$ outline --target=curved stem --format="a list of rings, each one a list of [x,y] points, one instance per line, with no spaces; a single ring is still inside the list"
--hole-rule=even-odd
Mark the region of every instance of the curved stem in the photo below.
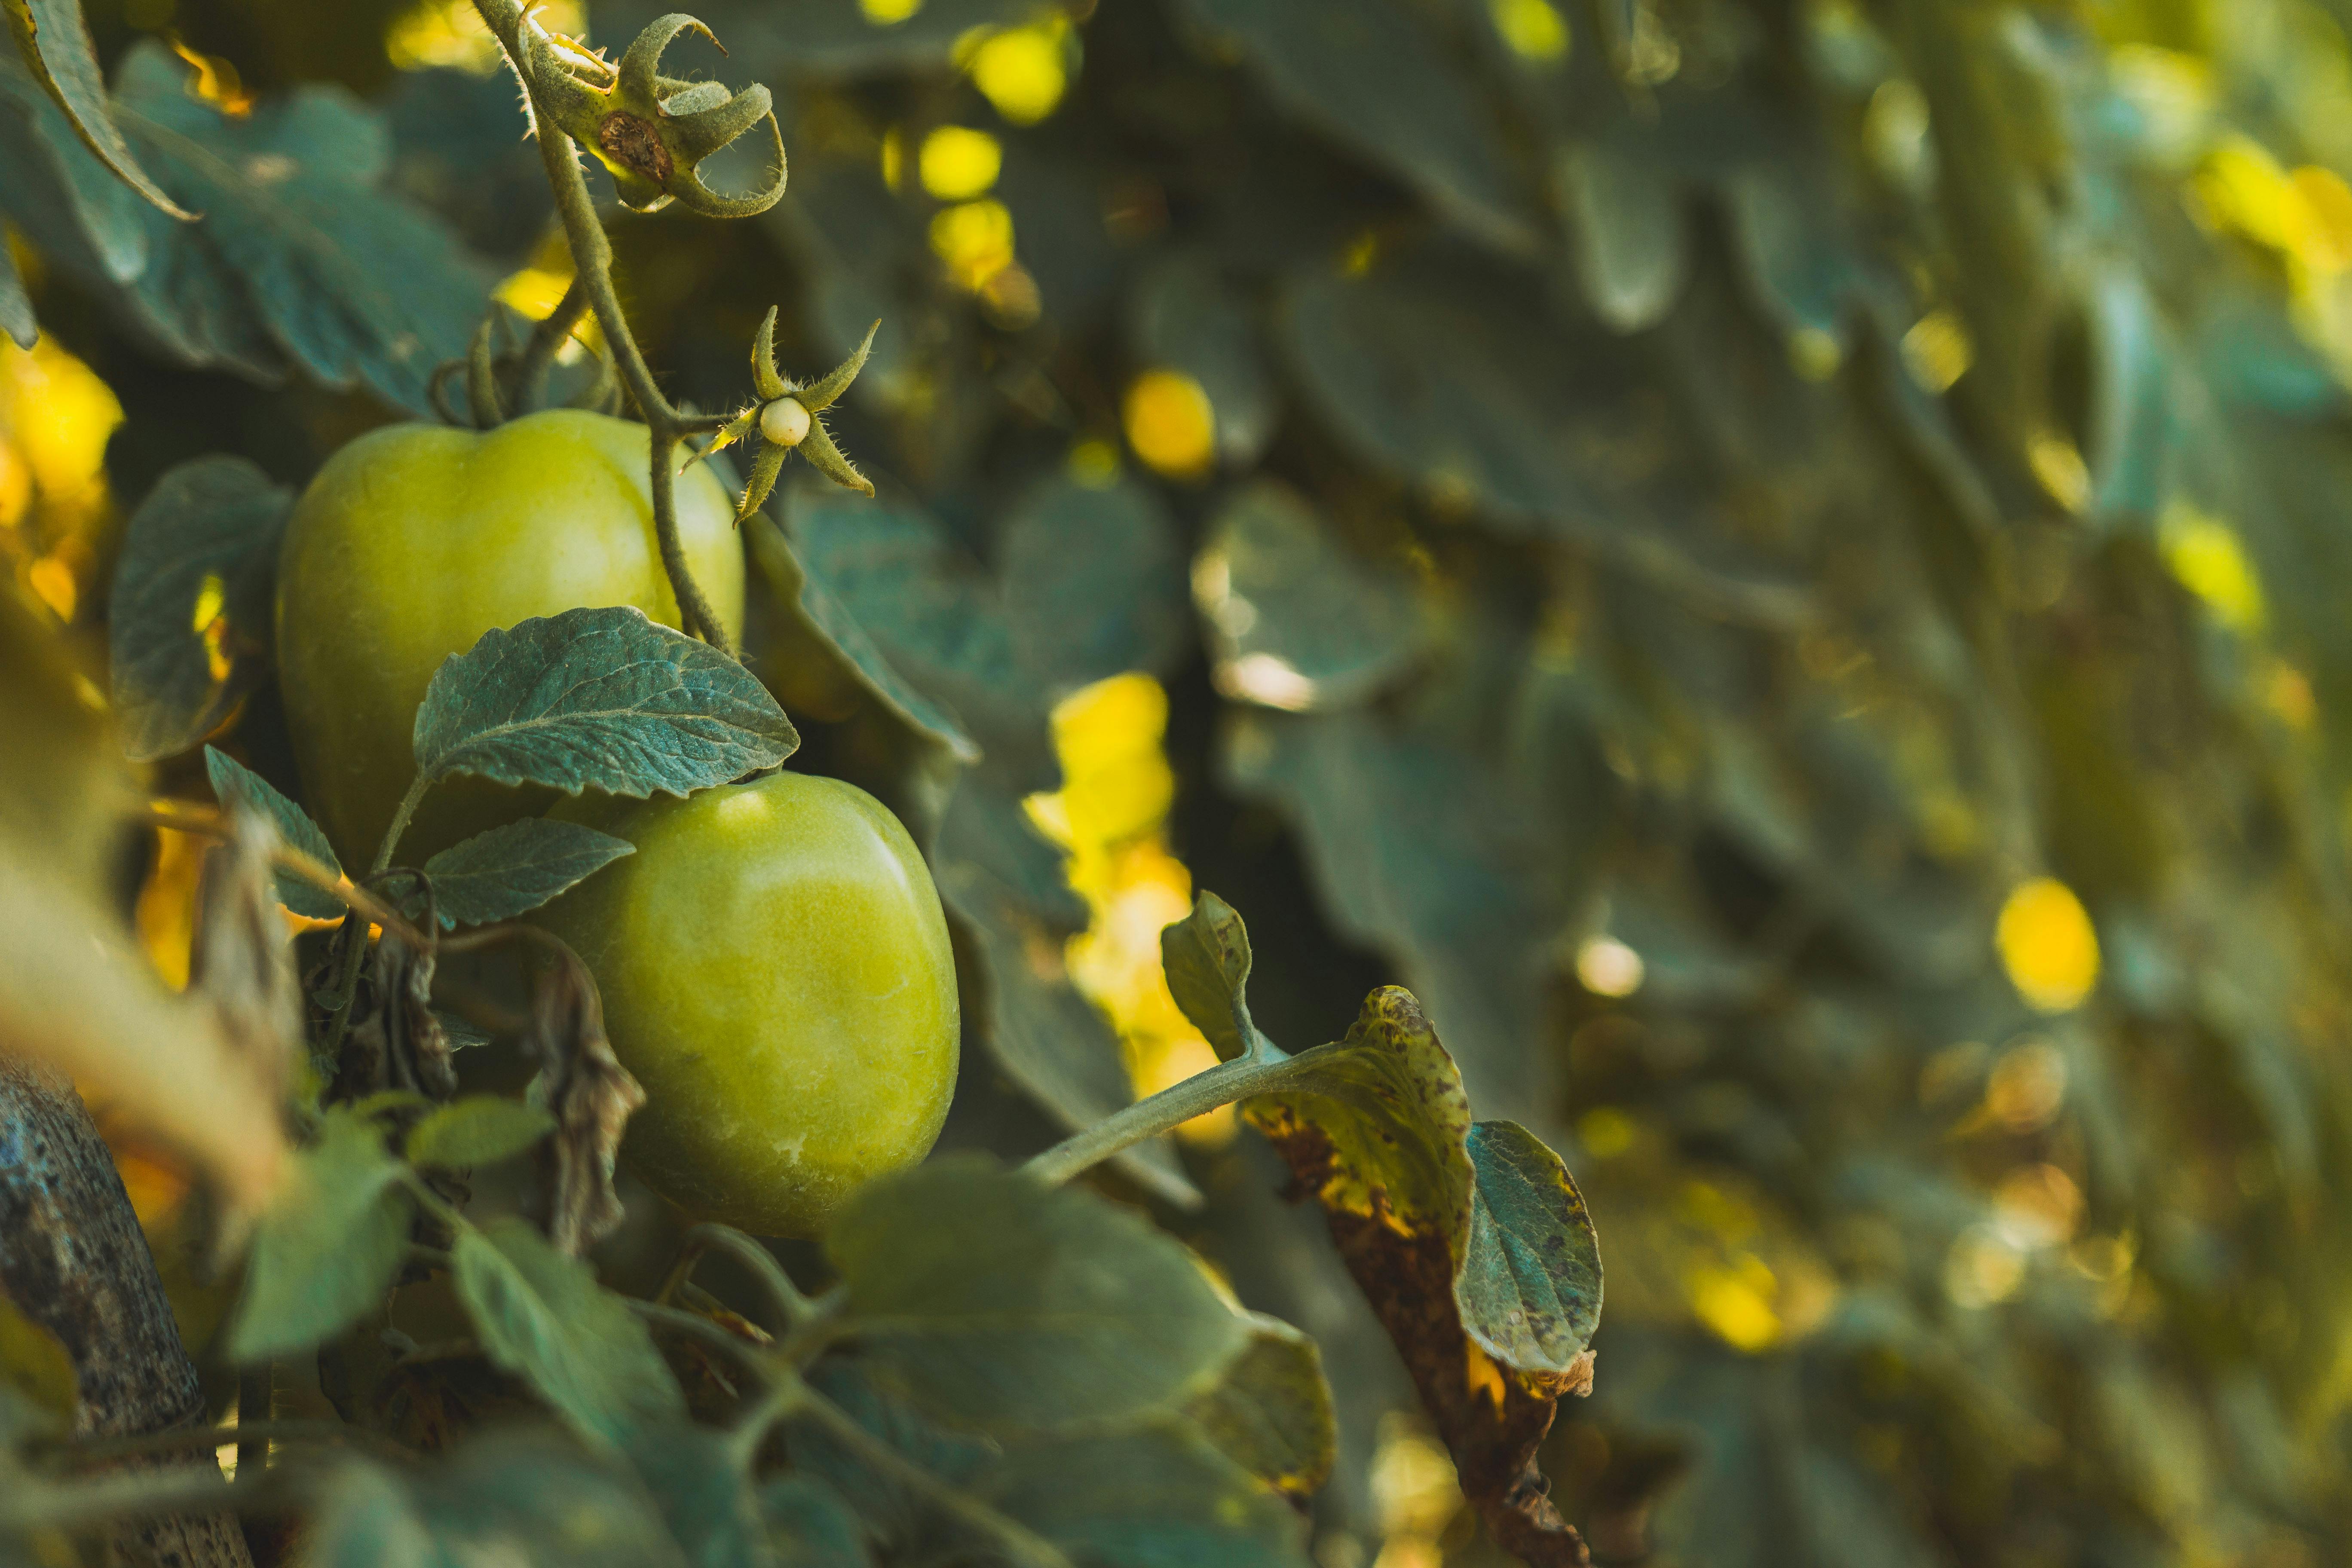
[[[512,370],[515,405],[522,411],[534,411],[543,405],[548,374],[554,359],[591,308],[590,297],[576,274],[551,315],[538,322]]]
[[[650,488],[656,534],[664,564],[677,599],[684,628],[723,652],[730,651],[728,631],[693,578],[686,558],[676,514],[674,456],[680,440],[675,420],[667,420],[664,426],[652,429],[650,444]]]
[[[686,1235],[679,1257],[663,1290],[664,1298],[684,1282],[701,1256],[711,1250],[722,1251],[748,1269],[762,1286],[790,1328],[805,1326],[818,1315],[816,1305],[798,1289],[772,1253],[752,1237],[730,1226],[707,1223],[695,1226]]]
[[[1168,1131],[1199,1115],[1251,1096],[1279,1088],[1293,1066],[1293,1058],[1262,1041],[1255,1052],[1217,1066],[1133,1104],[1030,1159],[1023,1169],[1050,1184],[1059,1184],[1142,1141]]]

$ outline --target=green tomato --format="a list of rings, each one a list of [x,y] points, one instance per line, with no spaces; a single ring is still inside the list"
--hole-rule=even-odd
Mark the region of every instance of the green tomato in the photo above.
[[[346,445],[322,468],[297,505],[284,535],[278,582],[278,658],[289,727],[310,808],[347,866],[366,867],[414,775],[412,739],[415,711],[442,660],[470,648],[485,631],[581,606],[634,605],[670,626],[681,618],[661,563],[650,503],[648,433],[644,426],[583,411],[551,409],[481,433],[411,423],[379,429]],[[727,495],[707,467],[680,475],[674,487],[681,538],[694,578],[734,637],[742,626],[745,567]],[[397,863],[415,864],[466,836],[541,809],[551,796],[467,778],[436,786],[403,842]]]
[[[923,1158],[938,1137],[958,1076],[959,1010],[953,956],[937,891],[917,848],[899,821],[866,792],[829,777],[784,773],[677,799],[564,802],[556,814],[591,821],[636,847],[533,917],[578,952],[596,977],[614,1051],[646,1090],[647,1101],[630,1121],[622,1158],[648,1184],[689,1212],[761,1235],[812,1237],[844,1197],[872,1177]]]

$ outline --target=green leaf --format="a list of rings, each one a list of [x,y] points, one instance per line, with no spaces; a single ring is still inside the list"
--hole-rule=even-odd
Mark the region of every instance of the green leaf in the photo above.
[[[181,209],[148,177],[110,116],[104,82],[79,0],[0,0],[25,65],[71,124],[80,142],[119,178],[163,212],[184,221],[196,216]]]
[[[600,1288],[587,1264],[561,1255],[523,1220],[504,1216],[480,1227],[461,1229],[454,1249],[455,1282],[494,1363],[522,1377],[583,1437],[600,1446],[621,1447],[646,1424],[684,1418],[684,1399],[646,1331],[620,1298]]]
[[[782,763],[799,743],[793,726],[754,677],[725,653],[652,621],[635,607],[577,608],[485,633],[470,651],[446,659],[433,677],[415,722],[414,750],[419,775],[432,780],[467,773],[509,784],[538,784],[578,794],[586,787],[641,799],[659,790],[682,796]]]
[[[420,1466],[393,1468],[349,1458],[339,1464],[320,1487],[320,1501],[305,1523],[302,1561],[318,1568],[433,1568],[454,1563],[512,1564],[516,1568],[688,1568],[688,1562],[630,1471],[543,1430],[509,1430],[477,1436]]]
[[[1484,95],[1413,9],[1397,0],[1297,0],[1269,6],[1252,0],[1190,0],[1189,7],[1205,25],[1231,38],[1264,76],[1276,97],[1307,121],[1348,142],[1397,175],[1466,232],[1492,246],[1515,253],[1532,252],[1538,243],[1534,220],[1507,162],[1501,131],[1483,101]]]
[[[404,1152],[411,1164],[460,1169],[493,1163],[525,1152],[555,1130],[554,1119],[543,1109],[499,1096],[470,1096],[439,1107],[415,1124],[407,1136]]]
[[[759,1503],[780,1568],[869,1568],[872,1560],[865,1542],[857,1514],[835,1489],[811,1476],[793,1472],[767,1481],[759,1490]]]
[[[403,1167],[383,1148],[383,1131],[370,1121],[344,1111],[331,1111],[323,1120],[318,1143],[297,1153],[282,1187],[255,1233],[245,1286],[228,1342],[231,1359],[248,1364],[308,1348],[332,1335],[379,1304],[399,1267],[411,1224],[411,1201],[399,1185]]]
[[[1466,1254],[1454,1289],[1465,1331],[1497,1361],[1522,1373],[1573,1376],[1601,1319],[1602,1274],[1595,1230],[1575,1184],[1558,1154],[1516,1122],[1486,1121],[1473,1127],[1466,1142],[1476,1176]]]
[[[1024,672],[1050,699],[1102,679],[1133,669],[1165,675],[1184,651],[1189,637],[1184,567],[1172,521],[1153,491],[1129,481],[1095,489],[1058,476],[1036,486],[1022,498],[1004,524],[998,546],[1005,610],[1011,621],[1013,651]]]
[[[223,807],[238,799],[267,815],[285,844],[340,873],[341,865],[322,831],[299,806],[264,780],[213,746],[205,751],[207,775]],[[276,891],[280,901],[296,913],[316,919],[339,919],[347,912],[345,906],[320,889],[287,872],[276,877]]]
[[[846,1287],[843,1320],[872,1367],[942,1420],[999,1431],[1116,1420],[1183,1403],[1244,1346],[1247,1334],[1181,1246],[1135,1216],[1081,1189],[1050,1189],[975,1157],[949,1157],[880,1180],[851,1198],[832,1220],[825,1245]]]
[[[482,924],[512,919],[541,905],[613,861],[635,851],[631,843],[578,824],[545,818],[525,818],[477,835],[431,857],[423,868],[431,879],[435,906],[443,927]],[[420,896],[412,900],[415,912],[421,915],[424,902]]]
[[[292,503],[292,495],[244,458],[216,455],[179,465],[160,479],[126,524],[108,616],[112,689],[126,750],[134,762],[152,762],[187,749],[221,724],[247,696],[267,680],[277,544]]]
[[[31,349],[37,340],[39,329],[30,299],[10,247],[0,244],[0,332],[4,332],[21,348]]]
[[[1307,1568],[1307,1521],[1297,1510],[1180,1422],[1164,1422],[1115,1434],[1081,1436],[1021,1445],[972,1483],[980,1499],[1048,1539],[1080,1563],[1117,1564],[1121,1568]]]
[[[733,1444],[719,1431],[684,1422],[646,1427],[637,1434],[627,1450],[633,1465],[692,1568],[783,1568],[771,1546],[761,1500]]]
[[[820,1483],[846,1504],[881,1554],[893,1560],[930,1546],[937,1532],[936,1503],[894,1469],[875,1466],[824,1425],[802,1416],[786,1419],[787,1446],[794,1471]],[[808,1384],[861,1427],[915,1467],[942,1481],[958,1486],[969,1480],[996,1451],[987,1440],[945,1431],[881,1389],[854,1357],[832,1356],[818,1361],[806,1373]]]
[[[951,714],[904,679],[863,628],[846,604],[818,576],[807,571],[781,529],[762,513],[745,524],[751,559],[782,605],[846,668],[863,687],[906,726],[966,763],[978,761],[980,751]]]
[[[1239,490],[1221,507],[1208,527],[1192,573],[1195,600],[1212,636],[1216,688],[1226,697],[1286,710],[1334,709],[1362,702],[1388,685],[1412,661],[1423,645],[1422,613],[1412,581],[1398,565],[1370,560],[1339,542],[1297,492],[1275,480],[1258,480]]]
[[[76,139],[65,118],[16,68],[0,61],[0,205],[38,250],[171,357],[185,364],[223,367],[269,384],[295,375],[328,387],[362,386],[404,410],[429,413],[425,384],[436,363],[462,355],[494,280],[436,218],[381,191],[392,151],[383,120],[338,87],[305,86],[232,120],[186,90],[188,69],[151,39],[129,49],[118,75],[115,120],[163,190],[206,215],[200,224],[180,224],[130,195]]]
[[[1181,1011],[1213,1046],[1220,1060],[1229,1061],[1247,1053],[1260,1037],[1250,1018],[1245,993],[1252,960],[1247,931],[1239,914],[1214,893],[1200,892],[1188,917],[1165,927],[1160,935],[1162,961],[1169,990]]]
[[[1286,1494],[1302,1499],[1314,1495],[1329,1477],[1338,1454],[1335,1415],[1318,1348],[1311,1338],[1279,1319],[1247,1312],[1251,1341],[1213,1388],[1192,1404],[1187,1413],[1209,1441],[1235,1464]]]

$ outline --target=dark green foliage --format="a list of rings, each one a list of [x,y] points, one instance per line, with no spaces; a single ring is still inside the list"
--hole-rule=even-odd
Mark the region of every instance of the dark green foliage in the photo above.
[[[430,879],[434,906],[443,925],[480,924],[512,919],[541,905],[617,858],[635,852],[629,842],[577,824],[543,818],[529,818],[486,831],[432,856],[422,868]],[[418,898],[415,907],[421,915],[424,901]]]
[[[205,748],[205,767],[215,795],[225,810],[237,802],[264,813],[284,843],[332,871],[341,868],[322,830],[301,808],[257,774],[213,746]],[[324,889],[291,873],[280,871],[276,878],[276,892],[280,900],[297,913],[318,919],[337,919],[346,912],[342,904]]]
[[[378,1305],[390,1285],[408,1235],[413,1207],[399,1184],[403,1167],[385,1151],[381,1129],[355,1113],[342,1110],[326,1117],[318,1143],[301,1155],[279,1200],[263,1219],[255,1237],[245,1289],[230,1341],[231,1353],[239,1361],[255,1362],[316,1345]]]

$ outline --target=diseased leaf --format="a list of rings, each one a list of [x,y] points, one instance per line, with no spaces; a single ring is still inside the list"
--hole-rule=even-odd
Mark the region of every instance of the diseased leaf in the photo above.
[[[542,964],[533,975],[530,1016],[520,1042],[524,1057],[539,1065],[531,1096],[552,1114],[559,1131],[543,1168],[547,1176],[546,1232],[559,1252],[576,1257],[620,1226],[625,1214],[614,1183],[617,1153],[629,1117],[645,1103],[645,1090],[617,1059],[604,1029],[600,995],[585,963],[566,948],[558,962]]]
[[[81,143],[119,178],[171,217],[186,220],[196,216],[181,209],[147,176],[110,116],[105,86],[79,0],[0,0],[0,13],[5,13],[24,63],[72,126]]]
[[[186,750],[220,724],[267,677],[277,544],[293,498],[243,458],[208,457],[181,465],[163,475],[127,523],[108,616],[112,689],[127,751],[134,762],[151,762]]]
[[[1258,480],[1237,492],[1220,508],[1206,531],[1192,574],[1195,602],[1211,632],[1216,688],[1225,697],[1286,710],[1324,710],[1352,705],[1375,695],[1412,662],[1423,643],[1421,609],[1409,577],[1391,564],[1367,560],[1335,539],[1297,492],[1275,480]]]
[[[1247,931],[1239,915],[1216,894],[1201,892],[1187,918],[1166,926],[1160,934],[1162,963],[1169,989],[1181,1010],[1211,1044],[1220,1059],[1229,1061],[1247,1053],[1259,1037],[1248,1012],[1245,992],[1252,961]]]
[[[1250,1342],[1212,1389],[1192,1403],[1186,1413],[1215,1447],[1241,1468],[1291,1497],[1305,1499],[1318,1491],[1329,1476],[1338,1454],[1335,1416],[1316,1341],[1278,1319],[1249,1312]]]
[[[635,607],[577,608],[486,633],[468,652],[449,658],[435,674],[416,717],[413,747],[420,775],[433,780],[467,773],[508,784],[538,784],[576,794],[588,787],[640,799],[659,791],[682,796],[783,762],[798,745],[797,733],[772,698],[743,667],[717,649],[654,622]]]
[[[1191,0],[1188,8],[1214,32],[1234,40],[1281,100],[1303,118],[1349,143],[1397,175],[1470,235],[1507,252],[1530,252],[1538,241],[1528,206],[1509,169],[1499,129],[1475,88],[1417,13],[1399,0],[1300,0],[1269,6],[1252,0]]]
[[[554,1119],[541,1108],[495,1096],[477,1095],[437,1107],[410,1130],[404,1146],[405,1158],[415,1165],[463,1168],[493,1163],[527,1152],[555,1130]]]
[[[545,818],[527,818],[486,831],[430,857],[423,868],[432,879],[433,900],[444,928],[510,920],[541,905],[620,857],[635,852],[631,843],[578,824]],[[422,914],[422,898],[414,900],[415,911]]]
[[[1163,1421],[1112,1435],[1075,1436],[1018,1446],[972,1483],[979,1498],[1063,1548],[1076,1562],[1130,1565],[1134,1568],[1307,1568],[1307,1522],[1297,1509],[1181,1423]]]
[[[460,1231],[454,1250],[455,1281],[487,1352],[496,1364],[520,1376],[583,1438],[595,1445],[622,1448],[646,1424],[685,1419],[685,1399],[644,1327],[619,1298],[600,1288],[587,1264],[562,1256],[522,1220],[508,1217]]]
[[[293,374],[329,387],[363,386],[399,408],[429,413],[425,384],[436,363],[462,355],[493,280],[435,217],[380,191],[391,160],[383,121],[337,87],[306,86],[232,120],[185,89],[188,70],[152,39],[128,51],[118,75],[114,119],[163,191],[205,214],[204,222],[182,225],[125,191],[76,140],[66,118],[13,66],[0,61],[0,205],[38,249],[173,359],[276,384]]]
[[[1129,669],[1165,675],[1188,641],[1184,568],[1172,521],[1154,492],[1130,481],[1097,489],[1055,477],[1024,495],[1004,524],[999,548],[1005,611],[1010,619],[1013,650],[1024,670],[1049,699]]]
[[[300,807],[257,775],[213,746],[205,747],[206,770],[215,794],[226,807],[233,798],[243,801],[268,816],[282,841],[334,871],[342,869],[323,833]],[[296,913],[316,919],[339,919],[347,912],[343,905],[326,891],[289,873],[279,872],[275,881],[278,900]]]
[[[1247,1334],[1180,1246],[1137,1217],[1083,1190],[1053,1189],[974,1157],[949,1157],[881,1179],[852,1197],[831,1221],[826,1247],[846,1286],[844,1321],[871,1367],[941,1419],[1002,1432],[1110,1421],[1182,1404],[1242,1348]]]
[[[399,1265],[411,1223],[412,1202],[399,1185],[402,1166],[383,1149],[382,1131],[373,1122],[346,1111],[331,1111],[324,1118],[317,1144],[297,1152],[288,1178],[256,1230],[245,1287],[228,1342],[232,1359],[249,1364],[314,1346],[380,1303]]]
[[[1601,1318],[1602,1277],[1596,1234],[1580,1195],[1559,1155],[1514,1121],[1486,1121],[1473,1127],[1466,1141],[1476,1178],[1466,1251],[1454,1290],[1465,1331],[1500,1363],[1523,1373],[1588,1384],[1591,1373],[1587,1347]]]

